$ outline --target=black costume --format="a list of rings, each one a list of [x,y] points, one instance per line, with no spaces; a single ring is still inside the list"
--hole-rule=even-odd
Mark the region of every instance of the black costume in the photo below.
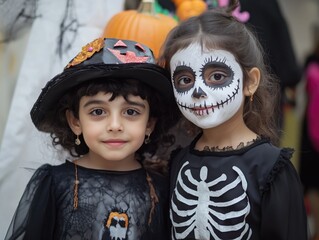
[[[307,104],[306,105],[306,109],[303,116],[302,127],[301,137],[300,160],[300,175],[302,183],[304,187],[304,192],[306,193],[312,189],[319,191],[319,151],[313,146],[315,146],[310,137],[309,134],[308,113],[308,99],[306,99]],[[311,64],[317,64],[319,67],[319,57],[314,54],[307,57],[305,64],[304,70],[306,73],[307,67]],[[309,97],[310,93],[306,92],[306,97]],[[306,85],[307,83],[308,80],[306,78]],[[308,87],[307,86],[306,91],[307,91]]]
[[[299,179],[296,171],[290,160],[292,153],[291,149],[280,149],[270,144],[267,139],[261,138],[254,140],[251,144],[235,150],[209,150],[199,151],[194,149],[196,143],[200,136],[200,134],[191,144],[174,155],[171,172],[170,215],[172,225],[172,239],[229,239],[302,240],[307,240],[307,222],[303,199],[303,195]]]
[[[71,162],[67,162],[58,166],[44,165],[37,170],[27,186],[5,239],[29,239],[35,240],[66,239],[79,240],[90,239],[101,240],[114,239],[118,240],[127,239],[134,240],[145,239],[160,240],[167,239],[168,202],[166,193],[168,188],[164,178],[157,174],[149,173],[143,168],[131,171],[117,171],[95,170],[77,166],[78,186],[78,208],[74,208],[75,165]],[[150,187],[146,179],[147,173],[151,177],[159,202],[155,206],[153,214],[151,214],[152,202],[150,198]],[[151,217],[151,222],[148,226],[149,217]]]

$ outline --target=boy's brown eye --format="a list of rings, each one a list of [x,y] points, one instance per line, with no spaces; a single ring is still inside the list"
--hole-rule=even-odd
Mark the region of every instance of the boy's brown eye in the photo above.
[[[132,109],[128,109],[126,112],[127,114],[131,116],[134,115],[138,114],[138,112],[136,110]]]
[[[93,116],[94,115],[98,115],[96,116],[102,115],[104,111],[101,109],[96,109],[92,111]]]

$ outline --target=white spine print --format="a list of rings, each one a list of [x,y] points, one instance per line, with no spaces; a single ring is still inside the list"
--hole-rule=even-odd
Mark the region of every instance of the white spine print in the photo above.
[[[238,236],[230,240],[242,239],[243,236],[248,235],[247,239],[250,239],[252,232],[245,220],[250,211],[250,204],[246,193],[247,187],[247,182],[245,177],[241,170],[237,167],[233,165],[232,169],[237,173],[238,177],[233,181],[228,183],[220,189],[216,190],[210,190],[210,188],[215,186],[219,183],[227,181],[227,177],[226,174],[222,174],[217,178],[209,182],[207,181],[208,173],[208,168],[205,166],[201,167],[200,172],[200,179],[196,180],[193,176],[190,169],[186,169],[184,173],[187,179],[183,181],[182,176],[183,171],[189,163],[185,161],[178,174],[176,186],[174,190],[171,202],[170,217],[173,225],[172,238],[175,239],[183,239],[193,232],[195,239],[212,239],[221,240],[224,238],[220,234],[238,230]],[[211,199],[220,197],[238,187],[240,185],[242,193],[238,197],[221,202],[220,201],[216,202]],[[226,212],[218,211],[219,208],[233,207],[241,201],[245,201],[246,206],[239,210]],[[232,225],[218,223],[214,218],[223,221],[229,219],[239,218],[244,219],[240,222]],[[194,198],[188,200],[183,194],[183,192],[178,190],[180,188],[186,192]],[[187,206],[186,210],[183,208],[179,209],[179,202]],[[178,216],[182,221],[176,221],[174,216]]]

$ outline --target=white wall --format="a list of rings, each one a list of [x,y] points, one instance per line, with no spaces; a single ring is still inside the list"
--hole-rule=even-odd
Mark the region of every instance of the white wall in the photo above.
[[[312,50],[313,42],[313,38],[312,31],[315,25],[319,26],[319,0],[279,0],[280,5],[284,15],[285,15],[289,28],[296,54],[299,62],[302,64],[306,55]]]

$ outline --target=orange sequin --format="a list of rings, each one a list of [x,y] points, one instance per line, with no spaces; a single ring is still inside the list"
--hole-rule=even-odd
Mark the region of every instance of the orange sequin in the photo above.
[[[94,53],[99,52],[104,46],[104,39],[102,38],[98,38],[84,46],[79,54],[64,68],[70,68],[68,67],[74,66],[81,63],[94,55]]]

